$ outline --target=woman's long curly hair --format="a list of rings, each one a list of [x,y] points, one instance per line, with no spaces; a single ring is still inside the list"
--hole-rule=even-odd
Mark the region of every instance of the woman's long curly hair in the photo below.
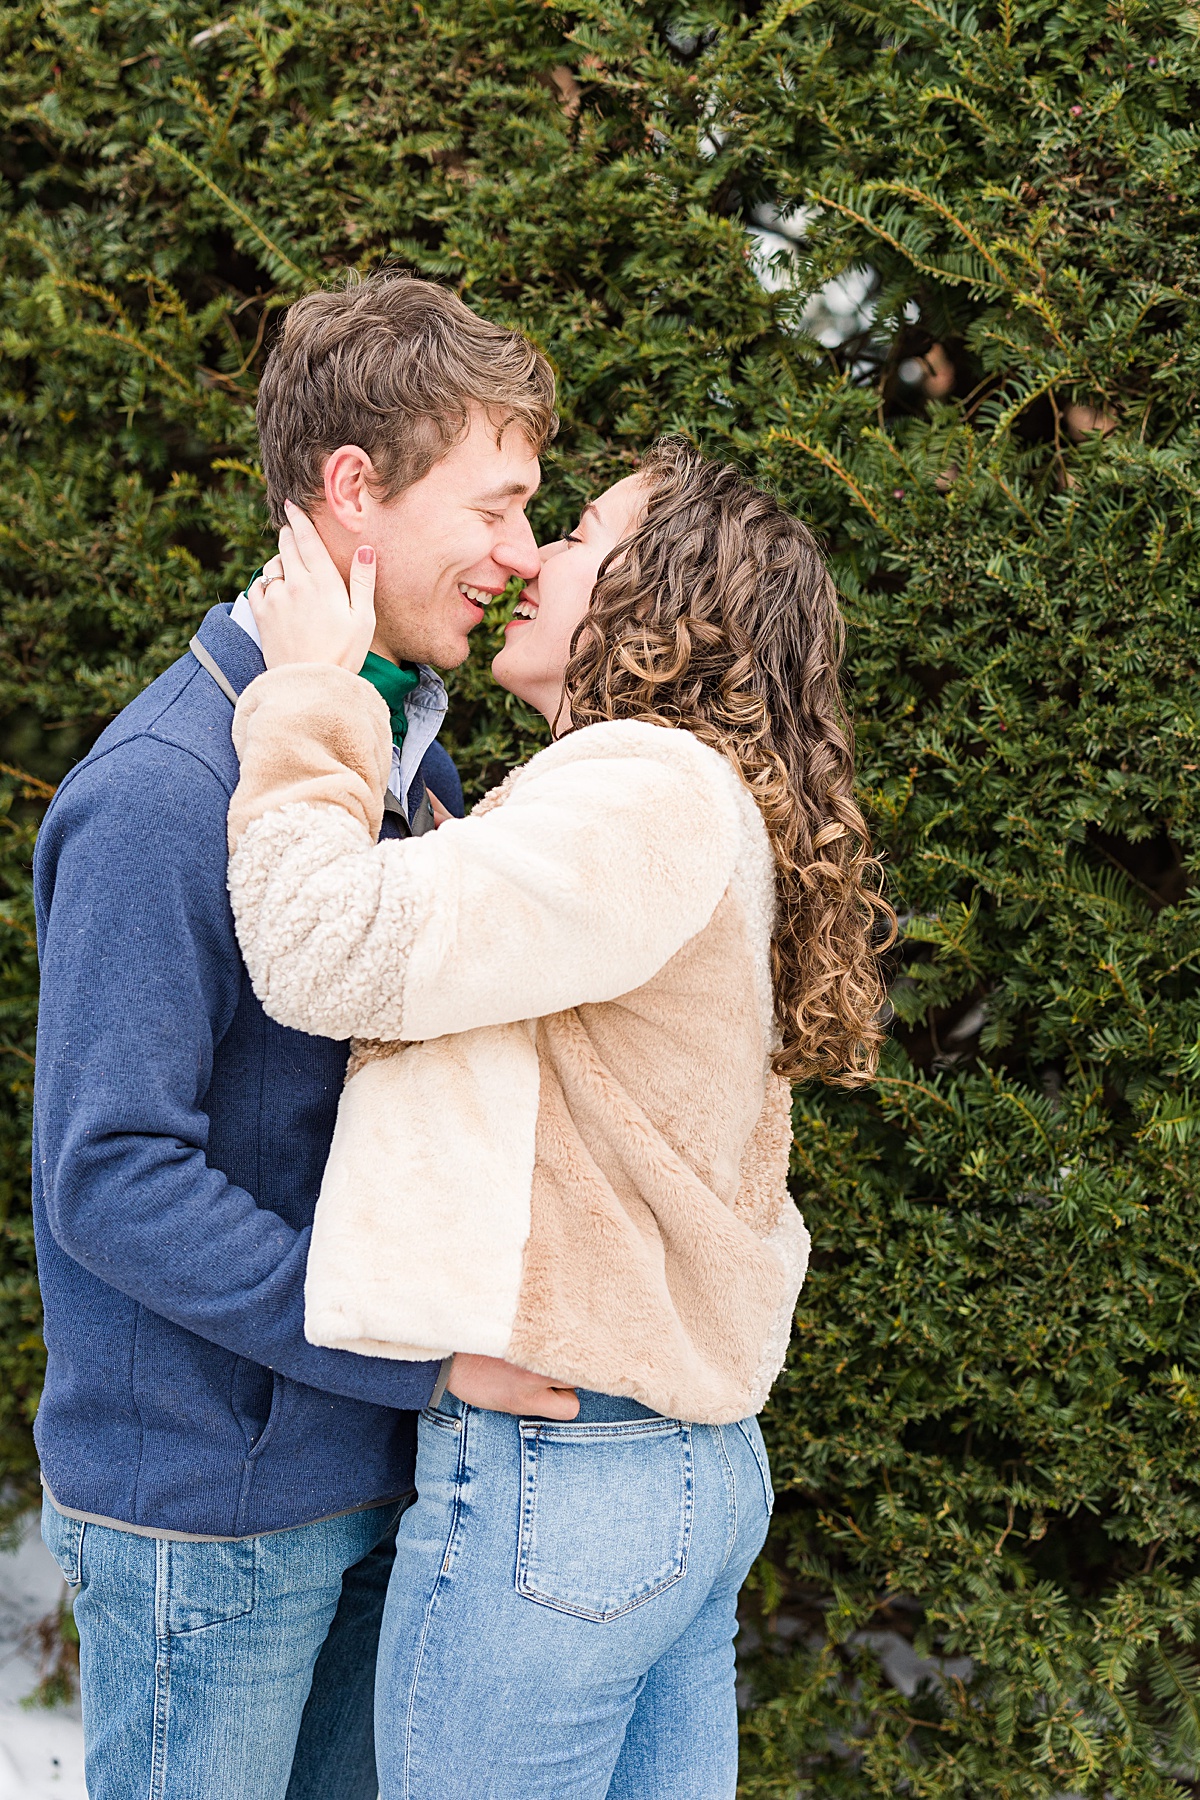
[[[853,731],[838,688],[845,632],[832,581],[810,531],[731,466],[709,461],[681,438],[657,442],[639,468],[649,494],[641,523],[602,563],[588,612],[574,639],[563,692],[573,729],[601,721],[632,718],[689,731],[730,758],[761,809],[775,854],[779,907],[771,954],[780,1042],[772,1062],[780,1076],[854,1086],[870,1079],[879,1060],[885,992],[879,956],[895,934],[895,915],[880,891],[881,876],[853,790]]]

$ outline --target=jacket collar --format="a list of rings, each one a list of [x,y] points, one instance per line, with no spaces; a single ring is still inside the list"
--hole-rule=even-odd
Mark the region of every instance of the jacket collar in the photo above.
[[[218,604],[211,608],[202,622],[197,633],[201,643],[217,663],[238,695],[257,677],[264,672],[266,666],[260,650],[251,638],[230,619],[231,607],[227,604]]]

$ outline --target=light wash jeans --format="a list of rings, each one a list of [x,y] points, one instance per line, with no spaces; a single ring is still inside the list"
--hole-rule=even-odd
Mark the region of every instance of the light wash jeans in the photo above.
[[[717,1428],[663,1419],[632,1402],[583,1393],[579,1421],[567,1424],[515,1418],[466,1406],[450,1396],[420,1416],[416,1502],[401,1521],[380,1642],[376,1711],[377,1755],[383,1800],[733,1800],[738,1778],[733,1642],[737,1593],[764,1541],[772,1498],[765,1450],[756,1420]]]
[[[42,1536],[76,1595],[87,1784],[90,1800],[375,1800],[377,1788],[373,1748],[373,1687],[376,1648],[400,1505],[390,1505],[287,1531],[231,1542],[191,1542],[149,1537],[67,1518],[44,1501]]]

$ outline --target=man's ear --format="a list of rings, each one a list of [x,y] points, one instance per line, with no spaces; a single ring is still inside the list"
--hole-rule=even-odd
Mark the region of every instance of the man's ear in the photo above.
[[[324,500],[329,513],[340,527],[354,536],[358,536],[368,529],[368,516],[371,500],[370,485],[374,472],[372,460],[364,450],[355,445],[343,445],[330,454],[325,463],[323,473]]]

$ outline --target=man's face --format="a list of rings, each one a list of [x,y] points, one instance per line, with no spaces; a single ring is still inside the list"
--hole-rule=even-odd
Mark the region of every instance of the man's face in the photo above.
[[[379,563],[375,597],[377,628],[373,649],[394,660],[425,662],[453,669],[468,657],[468,633],[483,617],[486,603],[500,594],[514,575],[531,580],[541,563],[524,509],[540,483],[539,461],[528,439],[515,426],[507,429],[497,444],[495,427],[481,409],[473,411],[468,432],[423,478],[386,503],[365,497],[362,541],[374,545]]]

